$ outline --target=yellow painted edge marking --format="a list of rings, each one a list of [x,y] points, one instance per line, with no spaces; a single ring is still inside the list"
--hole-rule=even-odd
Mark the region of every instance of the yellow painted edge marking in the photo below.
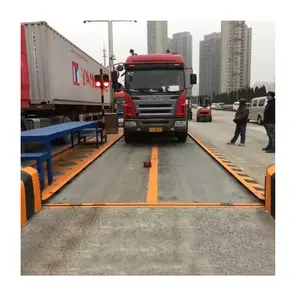
[[[119,133],[114,137],[112,137],[106,144],[99,146],[105,146],[102,148],[100,148],[88,157],[87,159],[76,165],[76,168],[69,172],[60,178],[51,185],[46,187],[42,194],[42,201],[44,201],[48,199],[69,181],[79,173],[92,162],[101,155],[109,148],[113,145],[119,140],[123,137],[123,133]]]
[[[259,203],[234,203],[227,205],[219,203],[168,203],[146,203],[142,202],[144,203],[49,203],[44,205],[44,207],[249,207],[264,207],[264,205]]]
[[[20,181],[21,195],[21,207],[20,205],[21,211],[21,225],[23,225],[25,224],[27,219],[26,210],[26,199],[25,186],[22,180]]]
[[[259,199],[262,201],[266,200],[265,199],[265,197],[253,187],[253,185],[246,182],[243,177],[240,176],[236,173],[238,172],[233,171],[231,167],[230,167],[219,158],[209,149],[197,138],[195,137],[190,133],[188,133],[191,138],[209,154],[217,161],[229,172],[239,181],[249,190]],[[255,184],[256,187],[259,187],[264,188],[264,187],[258,184]],[[252,179],[251,177],[247,179]]]
[[[84,205],[80,206],[72,205],[67,205],[63,206],[59,205],[44,205],[45,208],[263,208],[265,207],[261,204],[244,206],[240,206],[216,205],[215,206],[209,205],[199,205],[195,206],[187,205],[161,205],[157,204],[141,205],[133,205],[127,204],[129,205],[108,205],[102,206],[96,205],[88,206]]]
[[[149,170],[148,188],[147,193],[147,198],[146,202],[149,203],[157,203],[158,201],[158,148],[156,145],[152,147],[151,162],[151,167]]]

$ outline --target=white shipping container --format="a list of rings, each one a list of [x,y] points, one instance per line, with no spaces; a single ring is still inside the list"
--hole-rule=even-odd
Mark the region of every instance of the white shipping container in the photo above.
[[[30,81],[30,103],[35,105],[44,104],[86,105],[101,105],[101,99],[99,89],[94,88],[94,75],[99,74],[102,65],[88,55],[73,44],[52,28],[45,22],[36,22],[32,23],[23,23],[25,30],[27,53]],[[105,91],[104,96],[105,105],[110,103],[109,91]]]

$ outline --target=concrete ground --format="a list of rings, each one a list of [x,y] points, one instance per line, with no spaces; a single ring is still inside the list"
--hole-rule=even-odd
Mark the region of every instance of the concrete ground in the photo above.
[[[106,208],[44,208],[22,232],[21,275],[275,275],[275,236],[274,223],[270,216],[261,209],[213,208]]]
[[[268,139],[266,135],[264,127],[259,125],[256,123],[248,123],[246,137],[246,147],[238,147],[239,139],[235,145],[225,145],[232,138],[235,128],[235,124],[233,121],[235,112],[225,111],[213,111],[212,114],[213,119],[211,123],[199,122],[197,124],[195,115],[197,110],[193,109],[193,120],[189,122],[189,129],[190,133],[197,137],[202,141],[211,145],[233,163],[239,167],[250,176],[264,186],[266,169],[270,165],[275,163],[275,154],[265,153],[266,152],[261,150],[267,145]]]
[[[135,208],[130,207],[118,208],[101,208],[73,207],[63,208],[45,207],[22,228],[21,237],[21,275],[275,275],[275,222],[262,208],[197,208],[193,207]],[[157,189],[158,202],[218,202],[225,204],[236,202],[252,203],[257,201],[198,146],[189,139],[186,144],[172,143],[158,143],[158,175],[150,175],[149,170],[143,167],[143,162],[150,159],[152,143],[126,145],[122,139],[98,159],[49,202],[53,203],[122,202],[125,203],[146,202],[147,193]],[[148,182],[151,176],[157,177],[148,190]]]

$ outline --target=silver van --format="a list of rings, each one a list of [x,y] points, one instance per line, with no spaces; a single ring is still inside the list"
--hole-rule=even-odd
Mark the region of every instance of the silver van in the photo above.
[[[262,125],[264,113],[265,106],[267,105],[267,97],[258,97],[252,99],[249,104],[249,118],[248,116],[249,121],[257,121],[259,125]]]

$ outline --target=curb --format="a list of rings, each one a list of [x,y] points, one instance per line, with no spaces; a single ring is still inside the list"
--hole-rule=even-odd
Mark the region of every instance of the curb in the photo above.
[[[42,206],[41,201],[41,193],[40,182],[37,170],[31,167],[26,167],[21,170],[21,180],[20,184],[21,192],[21,226],[25,224],[32,216],[40,210]]]
[[[275,220],[275,172],[275,164],[273,164],[266,169],[265,184],[265,208],[267,212],[271,213],[271,214]]]

